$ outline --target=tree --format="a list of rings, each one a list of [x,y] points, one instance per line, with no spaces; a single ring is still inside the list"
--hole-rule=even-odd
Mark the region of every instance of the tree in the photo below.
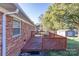
[[[47,8],[49,9],[44,13],[42,18],[41,19],[41,23],[44,29],[49,30],[55,30],[69,28],[75,28],[73,27],[79,28],[79,4],[75,3],[57,3],[53,4]]]

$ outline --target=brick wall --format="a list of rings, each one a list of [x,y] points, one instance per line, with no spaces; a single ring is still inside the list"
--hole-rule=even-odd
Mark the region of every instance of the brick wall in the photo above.
[[[3,45],[1,45],[2,33],[2,13],[0,13],[0,57],[1,55],[1,46]]]
[[[30,29],[35,29],[28,24],[21,21],[21,35],[17,37],[13,38],[12,35],[12,29],[13,31],[12,26],[13,18],[9,16],[5,17],[7,18],[6,23],[7,23],[6,28],[7,26],[6,30],[7,34],[6,32],[7,40],[7,55],[10,55],[8,56],[13,55],[11,56],[16,55],[20,52],[21,49],[24,45],[30,38],[31,34]]]

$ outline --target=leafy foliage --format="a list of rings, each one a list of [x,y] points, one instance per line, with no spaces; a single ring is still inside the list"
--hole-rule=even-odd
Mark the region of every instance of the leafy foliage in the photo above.
[[[79,24],[79,4],[75,3],[54,3],[56,4],[52,4],[52,5],[48,7],[48,9],[43,15],[41,18],[41,25],[42,25],[44,29],[49,30],[54,30],[61,29],[74,27],[79,28],[78,26]]]

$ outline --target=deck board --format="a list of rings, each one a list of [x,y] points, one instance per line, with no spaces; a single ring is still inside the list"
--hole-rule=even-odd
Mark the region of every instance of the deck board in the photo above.
[[[59,49],[66,49],[66,39],[64,38],[63,40],[63,37],[58,38],[60,37],[53,39],[55,38],[51,39],[47,37],[41,36],[36,36],[31,39],[30,40],[28,43],[26,43],[22,49],[22,53],[23,52],[27,51],[25,52],[30,51],[38,51],[51,50],[56,49],[54,50]]]
[[[38,51],[42,49],[42,38],[39,36],[32,38],[29,42],[25,44],[22,50],[23,51],[36,51],[37,50]]]

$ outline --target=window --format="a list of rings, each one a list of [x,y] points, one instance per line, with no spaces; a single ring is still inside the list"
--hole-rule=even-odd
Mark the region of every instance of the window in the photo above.
[[[14,18],[13,23],[13,35],[14,37],[20,35],[21,33],[21,21],[17,19]]]

